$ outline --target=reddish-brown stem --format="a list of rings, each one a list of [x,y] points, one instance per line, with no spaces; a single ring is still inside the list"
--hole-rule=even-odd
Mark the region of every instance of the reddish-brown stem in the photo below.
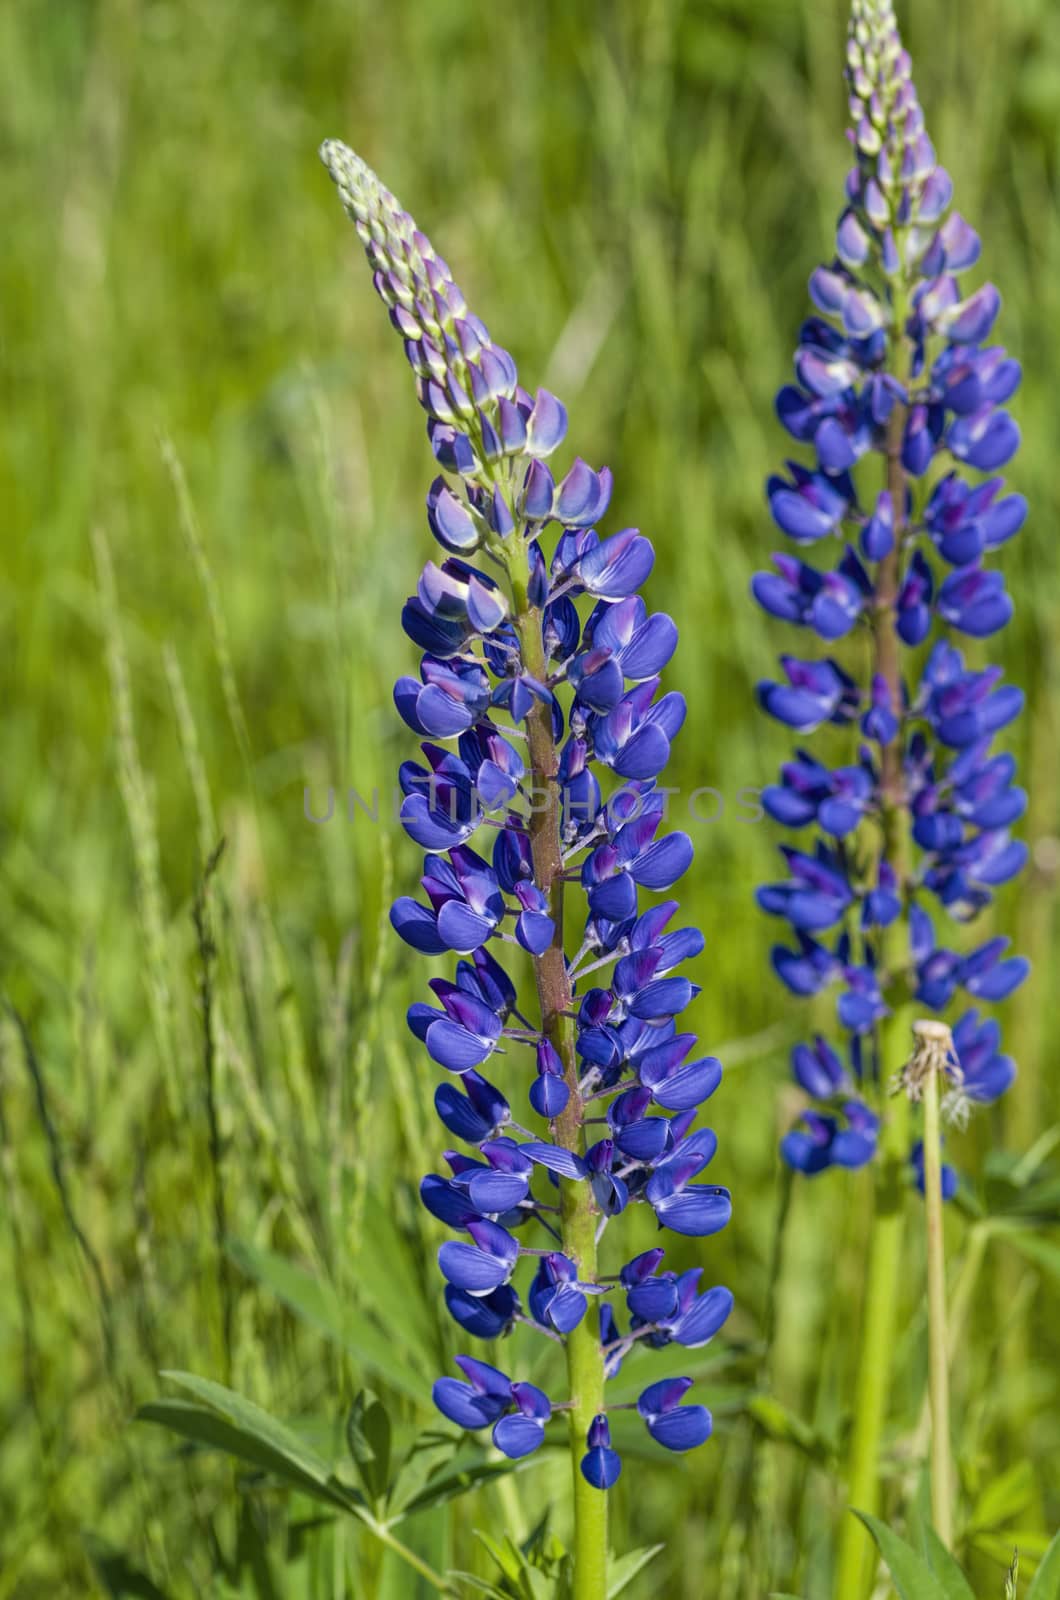
[[[564,881],[559,753],[554,740],[550,708],[536,701],[527,718],[532,804],[529,826],[535,882],[546,898],[555,929],[550,946],[534,962],[543,1031],[559,1053],[569,1094],[568,1104],[554,1123],[555,1141],[578,1155],[584,1154],[584,1106],[579,1092],[572,990],[564,954]],[[595,1600],[607,1590],[607,1496],[589,1485],[579,1470],[589,1425],[604,1408],[604,1361],[599,1332],[598,1310],[594,1305],[565,1339],[570,1396],[569,1431],[574,1513],[574,1600]],[[597,1269],[596,1238],[597,1213],[588,1181],[564,1179],[560,1183],[560,1217],[564,1252],[577,1264],[580,1278],[595,1281]],[[519,569],[514,556],[509,569],[513,603],[513,622],[519,639],[523,670],[541,682],[548,675],[540,610],[528,604],[528,568]]]

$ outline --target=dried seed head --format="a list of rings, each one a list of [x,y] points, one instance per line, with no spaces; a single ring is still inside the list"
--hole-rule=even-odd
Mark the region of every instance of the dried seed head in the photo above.
[[[921,1019],[914,1023],[912,1030],[914,1045],[910,1059],[892,1082],[891,1093],[906,1093],[911,1101],[920,1102],[924,1084],[930,1074],[936,1073],[959,1091],[963,1077],[955,1049],[951,1029],[946,1023],[933,1019]]]

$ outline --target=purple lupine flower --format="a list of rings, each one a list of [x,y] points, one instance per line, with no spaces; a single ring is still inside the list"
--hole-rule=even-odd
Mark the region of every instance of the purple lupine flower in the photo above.
[[[610,1428],[606,1414],[597,1414],[587,1430],[586,1453],[581,1460],[581,1470],[586,1479],[593,1487],[603,1490],[612,1487],[620,1475],[622,1464],[618,1453],[611,1448]]]
[[[637,1409],[644,1420],[652,1438],[667,1449],[678,1452],[684,1452],[704,1442],[710,1435],[713,1424],[710,1412],[702,1405],[686,1405],[681,1403],[693,1380],[686,1378],[663,1379],[643,1391],[637,1402]]]
[[[809,281],[814,312],[801,329],[793,382],[777,396],[778,419],[809,457],[767,480],[771,519],[798,547],[752,581],[753,597],[768,614],[824,641],[817,655],[780,657],[785,679],[757,687],[762,709],[803,735],[830,724],[848,732],[830,740],[831,766],[801,748],[761,798],[768,814],[787,828],[818,831],[817,842],[783,849],[789,877],[757,891],[760,907],[790,924],[796,940],[773,949],[773,969],[800,996],[837,987],[837,1021],[851,1043],[843,1049],[822,1038],[792,1051],[793,1073],[813,1104],[781,1142],[785,1160],[805,1173],[869,1162],[877,1149],[880,1025],[906,992],[927,1009],[942,1011],[962,998],[999,1002],[1024,980],[1028,966],[998,938],[962,951],[938,940],[929,906],[958,924],[973,920],[1025,863],[1027,848],[1010,833],[1027,804],[1011,756],[994,750],[994,737],[1018,715],[1024,699],[995,666],[966,663],[963,639],[986,640],[1002,630],[1014,611],[994,555],[1022,528],[1028,505],[997,475],[1018,449],[1019,431],[1005,407],[1020,383],[1020,368],[993,339],[1001,298],[991,283],[968,291],[961,280],[981,254],[978,236],[952,204],[952,185],[927,135],[890,0],[855,0],[846,56],[854,154],[832,260]],[[972,1010],[955,1027],[961,1107],[998,1098],[1016,1071],[1001,1049],[998,1026]],[[844,659],[837,642],[859,634],[869,640]]]
[[[408,1027],[449,1076],[434,1092],[439,1120],[462,1149],[444,1152],[449,1174],[429,1173],[420,1184],[422,1204],[454,1234],[437,1252],[449,1313],[470,1336],[494,1340],[526,1326],[591,1356],[599,1388],[558,1404],[533,1385],[466,1356],[456,1358],[465,1378],[440,1377],[433,1391],[440,1412],[463,1429],[491,1428],[493,1444],[513,1459],[537,1450],[556,1411],[572,1409],[586,1480],[606,1490],[622,1467],[611,1443],[603,1386],[634,1348],[675,1343],[696,1349],[714,1336],[732,1310],[728,1289],[698,1290],[700,1272],[658,1275],[663,1249],[650,1252],[657,1310],[631,1305],[631,1332],[621,1335],[608,1297],[626,1294],[638,1271],[633,1263],[602,1276],[595,1249],[610,1221],[634,1203],[651,1209],[660,1229],[702,1238],[724,1227],[732,1210],[727,1189],[698,1180],[716,1152],[714,1133],[691,1127],[698,1109],[717,1089],[723,1069],[676,1020],[699,990],[680,969],[704,949],[700,931],[673,925],[675,900],[640,907],[641,893],[666,891],[689,869],[693,847],[685,834],[665,829],[665,795],[657,783],[686,716],[683,696],[660,686],[678,640],[671,617],[650,611],[638,592],[655,562],[651,543],[635,529],[599,532],[612,492],[611,474],[577,459],[560,475],[546,463],[566,435],[566,411],[551,393],[521,388],[513,359],[469,310],[444,261],[367,166],[342,144],[326,143],[321,154],[360,236],[414,374],[439,474],[427,494],[427,525],[445,554],[427,565],[401,616],[405,632],[423,653],[418,674],[401,677],[393,694],[400,717],[422,740],[422,760],[402,763],[400,824],[425,852],[418,895],[401,895],[390,911],[395,932],[421,955],[459,955],[454,978],[431,978],[435,1003],[410,1006]],[[853,549],[820,586],[780,559],[785,605],[842,633],[854,625],[872,585]],[[645,1389],[638,1406],[652,1436],[672,1451],[703,1443],[712,1427],[705,1407],[680,1404],[691,1380],[668,1380]],[[777,493],[777,519],[827,533],[848,505],[830,479],[793,470],[793,485]],[[790,690],[838,722],[857,714],[852,682],[836,669],[820,680],[798,667]],[[842,880],[824,858],[803,868],[809,894],[839,893]],[[536,975],[536,997],[519,992],[499,958],[506,948]],[[580,942],[565,953],[563,897],[581,893]],[[834,803],[859,808],[867,781],[834,774]],[[528,1104],[529,1129],[511,1111],[520,1093]],[[605,1135],[588,1144],[583,1125],[591,1115]],[[504,1093],[490,1080],[507,1063]]]

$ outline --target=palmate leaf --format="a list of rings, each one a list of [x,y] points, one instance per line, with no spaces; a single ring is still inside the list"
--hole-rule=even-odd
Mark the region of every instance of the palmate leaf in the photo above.
[[[367,1488],[373,1490],[373,1503],[336,1477],[329,1464],[293,1431],[244,1397],[217,1383],[185,1372],[168,1371],[161,1375],[186,1390],[193,1398],[163,1399],[143,1406],[137,1414],[138,1420],[157,1422],[200,1445],[221,1450],[275,1478],[279,1483],[356,1517],[372,1535],[429,1582],[440,1593],[453,1593],[451,1583],[396,1537],[392,1529],[411,1509],[425,1509],[495,1474],[493,1463],[455,1475],[442,1473],[438,1483],[430,1484],[396,1516],[385,1516],[383,1507],[390,1469],[390,1423],[386,1412],[375,1398],[362,1392],[352,1414],[348,1433],[351,1451]],[[499,1470],[508,1470],[515,1464],[505,1463]],[[259,1590],[259,1600],[272,1599]]]
[[[161,1375],[188,1391],[195,1399],[160,1399],[140,1407],[136,1419],[160,1424],[198,1444],[225,1452],[324,1503],[373,1522],[372,1512],[387,1507],[386,1524],[393,1527],[409,1516],[429,1510],[509,1474],[530,1469],[538,1462],[488,1459],[482,1450],[460,1451],[444,1460],[426,1480],[414,1473],[406,1498],[402,1496],[401,1471],[391,1484],[391,1431],[388,1413],[376,1398],[363,1390],[354,1403],[347,1424],[347,1442],[366,1494],[337,1479],[330,1465],[289,1428],[249,1400],[211,1380],[180,1372],[165,1372]],[[454,1442],[446,1436],[427,1430],[410,1452],[409,1463],[422,1453],[428,1457]]]
[[[366,1504],[358,1492],[335,1482],[329,1464],[304,1444],[295,1432],[247,1399],[221,1385],[193,1374],[169,1371],[161,1375],[188,1392],[194,1400],[160,1399],[139,1408],[136,1419],[158,1423],[198,1444],[223,1451],[328,1504],[353,1512]]]
[[[1060,1600],[1060,1531],[1053,1539],[1038,1568],[1025,1600]]]
[[[523,1570],[527,1568],[528,1564],[524,1555],[509,1536],[502,1540],[496,1540],[479,1529],[475,1529],[475,1537],[495,1562],[505,1579],[517,1584]]]
[[[967,1600],[967,1585],[963,1593],[947,1589],[940,1575],[902,1539],[879,1520],[865,1513],[855,1510],[854,1515],[858,1516],[872,1536],[887,1566],[896,1589],[902,1600]]]
[[[306,1473],[291,1459],[207,1408],[184,1400],[160,1399],[141,1406],[136,1413],[136,1420],[156,1423],[205,1448],[219,1450],[282,1481],[287,1485],[327,1504],[349,1510],[351,1505],[344,1497],[349,1491],[333,1489],[314,1475]]]
[[[498,1582],[484,1580],[463,1572],[456,1574],[477,1593],[488,1594],[496,1600],[571,1600],[572,1560],[561,1542],[549,1529],[551,1511],[547,1510],[520,1546],[510,1535],[498,1541],[480,1530],[475,1530],[475,1537],[500,1569],[501,1577]]]
[[[501,1543],[476,1528],[475,1536],[499,1567],[505,1579],[506,1588],[503,1592],[507,1598],[515,1595],[520,1600],[559,1600],[559,1596],[567,1593],[562,1575],[557,1575],[551,1565],[548,1572],[531,1564],[523,1550],[508,1536]]]

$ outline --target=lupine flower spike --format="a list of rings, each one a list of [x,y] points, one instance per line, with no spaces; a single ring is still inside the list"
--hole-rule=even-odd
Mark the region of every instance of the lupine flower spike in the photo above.
[[[885,1098],[888,1079],[904,1058],[909,1006],[937,1012],[971,1002],[953,1026],[961,1110],[995,1101],[1015,1077],[993,1020],[982,1020],[977,1006],[1005,1000],[1029,970],[1001,936],[970,946],[943,928],[971,922],[1024,864],[1026,847],[1009,832],[1026,807],[1010,754],[994,750],[994,737],[1020,713],[1024,696],[981,658],[980,641],[999,632],[1013,612],[995,556],[1022,527],[1028,506],[999,476],[1018,448],[1019,432],[1006,407],[1020,382],[1020,368],[992,338],[1001,298],[990,282],[968,292],[961,280],[980,258],[980,239],[952,204],[952,185],[927,134],[890,0],[854,0],[846,57],[854,155],[832,260],[810,276],[813,311],[800,330],[793,383],[780,390],[776,410],[800,454],[766,485],[773,521],[793,546],[753,581],[754,597],[766,612],[823,643],[811,653],[781,656],[782,676],[758,686],[761,708],[803,737],[831,729],[820,755],[800,745],[762,801],[770,815],[797,836],[783,851],[787,877],[758,891],[760,906],[791,929],[771,954],[775,974],[797,996],[835,988],[837,1035],[796,1046],[791,1066],[812,1105],[782,1143],[785,1160],[806,1174],[878,1161],[881,1188],[898,1189],[901,1166],[920,1167],[903,1108]],[[894,1205],[889,1224],[878,1217],[865,1317],[883,1316],[880,1348],[888,1347],[884,1257],[898,1261],[894,1234],[883,1246],[879,1229],[901,1225]],[[861,1439],[862,1466],[850,1486],[862,1510],[875,1509],[874,1469]],[[844,1600],[856,1600],[863,1586],[846,1565]]]
[[[426,567],[401,616],[405,631],[423,653],[418,676],[399,680],[396,710],[422,742],[423,760],[401,766],[402,826],[425,852],[420,897],[397,900],[391,922],[408,945],[428,956],[457,955],[454,977],[430,980],[435,1004],[413,1004],[407,1022],[433,1062],[450,1074],[435,1091],[438,1119],[459,1147],[445,1152],[448,1172],[423,1178],[423,1204],[456,1235],[438,1253],[449,1313],[470,1337],[497,1341],[519,1324],[565,1346],[570,1395],[556,1402],[534,1385],[467,1355],[433,1388],[436,1406],[461,1428],[491,1430],[492,1443],[512,1458],[537,1450],[557,1415],[568,1419],[575,1489],[575,1597],[605,1593],[606,1531],[603,1495],[621,1472],[608,1424],[605,1382],[637,1347],[703,1346],[725,1322],[733,1300],[726,1288],[699,1289],[700,1271],[666,1271],[661,1246],[602,1276],[596,1249],[607,1225],[634,1204],[652,1211],[660,1229],[700,1237],[724,1227],[731,1213],[728,1190],[701,1179],[716,1151],[713,1133],[693,1127],[698,1107],[717,1090],[722,1068],[677,1021],[698,990],[682,970],[704,947],[700,932],[680,925],[672,898],[641,908],[640,891],[667,892],[689,867],[693,851],[686,834],[668,830],[658,780],[686,714],[682,695],[659,687],[678,640],[674,622],[638,596],[655,556],[639,531],[597,532],[611,499],[612,475],[577,458],[561,476],[547,464],[566,434],[565,407],[548,391],[521,388],[513,360],[469,309],[445,262],[364,162],[341,143],[326,142],[321,155],[355,224],[414,375],[439,473],[427,494],[427,521],[444,554]],[[637,1408],[650,1435],[667,1450],[686,1451],[710,1436],[710,1413],[683,1400],[689,1379],[646,1386]],[[530,964],[536,995],[517,992],[516,975]],[[505,1062],[504,1089],[491,1081]]]

